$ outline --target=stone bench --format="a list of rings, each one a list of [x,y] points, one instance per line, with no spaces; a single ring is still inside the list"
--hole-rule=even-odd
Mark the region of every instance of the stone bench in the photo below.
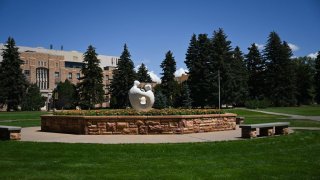
[[[290,123],[288,122],[276,122],[274,123],[270,123],[252,124],[241,124],[239,127],[243,130],[241,130],[243,139],[244,138],[253,138],[258,136],[257,133],[257,128],[259,128],[259,136],[267,136],[280,135],[284,135],[288,134],[288,128]]]
[[[21,138],[21,127],[9,126],[0,126],[0,140],[20,140]]]

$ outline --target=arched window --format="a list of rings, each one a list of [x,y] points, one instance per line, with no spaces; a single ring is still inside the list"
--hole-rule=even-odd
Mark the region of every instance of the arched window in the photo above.
[[[48,89],[49,87],[49,70],[46,68],[37,68],[36,71],[36,81],[37,85],[41,90],[44,89]]]

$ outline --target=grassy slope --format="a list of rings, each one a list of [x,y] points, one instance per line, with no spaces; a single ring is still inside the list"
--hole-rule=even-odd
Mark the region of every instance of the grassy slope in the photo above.
[[[117,145],[83,144],[43,143],[19,142],[1,142],[0,145],[0,175],[1,179],[46,179],[50,178],[57,179],[100,179],[104,178],[113,179],[142,179],[146,178],[155,179],[196,179],[200,178],[209,179],[223,178],[242,179],[255,179],[259,177],[261,179],[315,179],[319,178],[320,158],[318,154],[320,151],[320,131],[300,131],[288,136],[284,136],[240,141],[205,143],[171,144],[151,144]]]
[[[291,107],[275,107],[263,109],[261,110],[265,111],[276,112],[281,113],[292,114],[308,116],[320,116],[320,105],[312,105],[314,106],[309,106]]]
[[[245,123],[248,124],[262,123],[273,122],[290,122],[290,126],[295,127],[320,127],[320,122],[316,121],[306,120],[295,120],[289,119],[285,116],[272,115],[263,113],[257,112],[248,111],[244,109],[228,109],[230,110],[225,110],[226,112],[230,112],[238,114],[238,116],[242,116],[245,117]]]
[[[34,112],[0,112],[0,125],[16,126],[27,127],[36,126],[40,126],[40,115],[45,114],[48,112],[44,112],[36,111]],[[8,122],[8,120],[12,120],[12,122]]]

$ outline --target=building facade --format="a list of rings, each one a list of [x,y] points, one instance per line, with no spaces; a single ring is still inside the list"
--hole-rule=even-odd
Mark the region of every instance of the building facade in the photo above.
[[[43,96],[47,98],[46,109],[49,103],[53,91],[56,87],[59,82],[63,82],[67,79],[74,84],[78,83],[81,76],[81,68],[83,64],[83,53],[75,51],[68,51],[58,50],[39,48],[34,48],[30,47],[18,46],[21,60],[25,61],[21,67],[26,78],[30,83],[36,83],[40,90]],[[104,107],[108,107],[110,98],[109,91],[110,82],[112,79],[112,72],[116,67],[118,63],[119,57],[113,56],[98,55],[98,59],[101,61],[100,66],[103,70],[104,79],[106,95],[106,101],[101,105]],[[3,49],[5,48],[3,44],[0,44],[0,53],[2,54]],[[2,60],[2,56],[0,56],[0,63]]]

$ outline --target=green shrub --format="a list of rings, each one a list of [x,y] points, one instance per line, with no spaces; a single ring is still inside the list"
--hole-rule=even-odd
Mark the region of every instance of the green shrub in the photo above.
[[[269,100],[265,99],[260,100],[256,99],[252,99],[254,100],[250,100],[246,101],[245,106],[250,109],[265,108],[269,107],[271,104],[271,102]]]
[[[139,116],[140,115],[144,116],[144,115],[148,116],[157,115],[191,115],[212,114],[223,114],[223,111],[214,109],[176,109],[168,108],[166,109],[153,109],[149,111],[145,112],[139,112],[133,109],[119,109],[99,110],[69,110],[57,111],[53,114],[56,115],[75,115],[96,116],[113,116],[122,115],[120,116],[127,115],[135,115]]]

